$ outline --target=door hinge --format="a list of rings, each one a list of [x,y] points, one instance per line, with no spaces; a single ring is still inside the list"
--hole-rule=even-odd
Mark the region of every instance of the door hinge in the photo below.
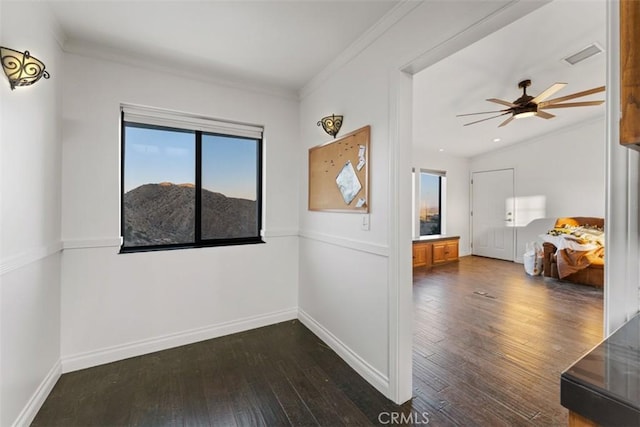
[[[470,216],[473,216],[473,211],[471,211],[470,214]]]

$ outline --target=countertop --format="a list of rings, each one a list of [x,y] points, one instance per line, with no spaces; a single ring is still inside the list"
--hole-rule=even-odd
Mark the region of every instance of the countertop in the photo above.
[[[434,242],[448,240],[458,240],[461,238],[458,236],[434,235],[436,236],[422,236],[418,238],[413,238],[413,243],[428,242]]]
[[[599,424],[610,426],[640,426],[640,315],[637,315],[561,374],[561,402],[564,407]]]

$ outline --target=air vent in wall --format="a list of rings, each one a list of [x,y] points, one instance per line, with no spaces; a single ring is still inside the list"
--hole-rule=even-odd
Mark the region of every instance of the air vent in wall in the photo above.
[[[563,59],[565,61],[570,65],[574,65],[588,58],[598,54],[604,51],[597,44],[593,43],[578,52]]]

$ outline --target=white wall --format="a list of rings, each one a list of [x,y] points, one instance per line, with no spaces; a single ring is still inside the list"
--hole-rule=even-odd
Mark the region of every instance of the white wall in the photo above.
[[[445,153],[421,147],[419,141],[414,141],[414,147],[412,151],[412,166],[416,169],[428,169],[446,171],[446,234],[460,236],[459,251],[460,256],[471,255],[470,240],[469,197],[470,163],[469,159],[449,155]]]
[[[537,218],[569,217],[573,216],[604,217],[605,207],[605,157],[606,137],[604,116],[524,142],[471,158],[471,171],[475,172],[511,168],[515,169],[515,197],[521,201],[531,198],[544,203],[544,212],[541,211]],[[518,216],[525,216],[524,212],[516,207],[516,260],[521,262],[527,237],[522,237],[520,231],[529,221],[519,221]]]
[[[620,5],[618,1],[607,2],[607,20],[608,24],[607,45],[607,84],[606,99],[608,128],[607,126],[606,173],[607,190],[605,227],[607,231],[604,238],[607,252],[607,261],[605,265],[604,311],[605,317],[604,331],[605,335],[612,333],[638,312],[640,305],[638,294],[638,286],[640,282],[639,260],[640,248],[640,233],[639,229],[640,219],[639,199],[640,189],[640,154],[636,151],[619,145],[620,136],[618,124],[621,118],[621,106],[620,33]]]
[[[303,89],[300,114],[301,143],[298,160],[305,166],[308,148],[329,141],[316,124],[320,117],[333,113],[344,115],[343,134],[366,125],[371,125],[370,231],[362,231],[360,214],[309,212],[306,207],[308,178],[306,166],[301,171],[300,225],[301,229],[299,305],[302,320],[309,325],[369,381],[386,395],[397,402],[403,402],[411,396],[411,260],[411,160],[411,104],[410,83],[398,71],[413,63],[424,66],[470,43],[523,14],[522,9],[541,5],[524,2],[502,9],[508,2],[460,1],[456,2],[402,3],[384,21],[396,24],[386,29],[375,28],[368,33],[373,39],[353,46]],[[494,13],[492,19],[484,19]]]
[[[65,247],[62,266],[62,370],[68,371],[296,317],[298,268],[298,183],[291,179],[291,170],[297,168],[298,102],[294,97],[268,95],[125,64],[66,53],[64,73],[63,140],[63,238]],[[265,216],[266,244],[124,254],[118,254],[120,209],[119,204],[119,107],[122,102],[194,113],[215,118],[265,125]]]
[[[60,224],[61,138],[60,123],[61,51],[56,40],[58,30],[47,9],[30,2],[1,1],[0,6],[0,45],[22,51],[27,50],[44,62],[51,75],[49,80],[42,79],[33,86],[11,90],[3,72],[0,81],[0,385],[0,425],[28,425],[52,386],[60,375],[59,351],[60,317]]]

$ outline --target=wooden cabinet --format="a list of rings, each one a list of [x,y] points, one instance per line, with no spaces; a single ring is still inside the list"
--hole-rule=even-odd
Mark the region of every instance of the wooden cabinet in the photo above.
[[[432,261],[434,265],[440,264],[457,260],[458,258],[458,240],[450,240],[446,241],[437,242],[433,243],[433,259]]]
[[[439,238],[431,240],[417,241],[413,243],[413,268],[420,267],[429,268],[433,266],[447,263],[458,260],[459,250],[458,241],[459,237],[453,237],[449,238]]]
[[[413,267],[429,267],[432,263],[432,243],[413,243]]]
[[[621,112],[620,129],[620,144],[640,151],[640,39],[637,32],[640,25],[640,1],[622,0],[620,4],[620,73],[621,80],[620,91]]]

